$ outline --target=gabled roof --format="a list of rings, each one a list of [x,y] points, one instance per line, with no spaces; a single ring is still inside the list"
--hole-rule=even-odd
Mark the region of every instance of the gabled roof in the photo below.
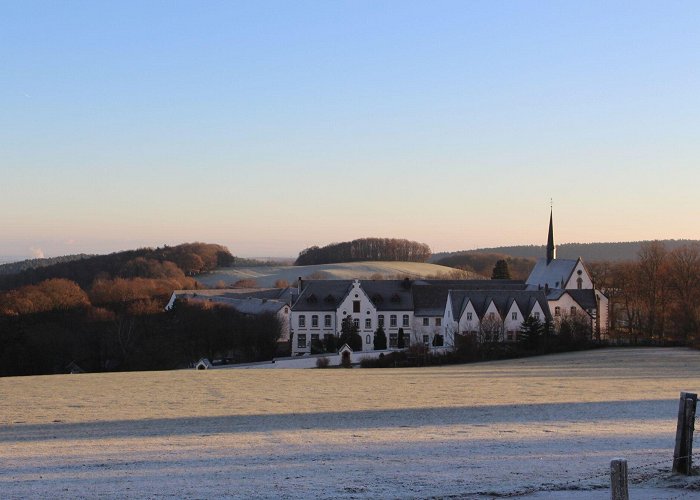
[[[542,258],[537,260],[537,263],[526,281],[527,285],[532,285],[544,287],[546,285],[550,288],[564,288],[569,280],[576,266],[580,259],[575,260],[571,259],[554,259],[548,264],[546,259]]]
[[[413,287],[413,297],[415,308],[414,312],[415,316],[443,316],[447,301],[449,290],[523,290],[526,286],[524,282],[520,280],[421,280],[420,282],[416,282]],[[459,310],[453,307],[453,311]]]
[[[544,292],[540,290],[454,290],[450,291],[452,303],[453,313],[455,318],[460,318],[470,302],[480,320],[492,302],[493,302],[502,320],[515,302],[518,308],[523,315],[528,316],[532,311],[536,303],[539,304],[546,318],[550,317],[549,310]]]

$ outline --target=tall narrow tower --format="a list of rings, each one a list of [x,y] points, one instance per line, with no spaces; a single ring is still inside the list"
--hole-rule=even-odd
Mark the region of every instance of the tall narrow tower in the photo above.
[[[556,249],[554,241],[553,228],[553,209],[550,209],[550,216],[548,238],[546,252],[547,264],[549,264],[552,260],[556,259]]]

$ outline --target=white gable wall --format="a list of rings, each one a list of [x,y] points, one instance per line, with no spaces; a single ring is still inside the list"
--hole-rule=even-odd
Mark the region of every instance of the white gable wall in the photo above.
[[[481,320],[482,329],[486,328],[490,330],[492,326],[499,325],[499,330],[497,336],[497,341],[502,341],[503,323],[503,319],[500,314],[494,302],[491,301],[484,314]]]
[[[465,307],[459,320],[459,333],[479,332],[480,327],[480,322],[478,316],[472,303],[469,300]],[[469,317],[469,313],[471,313],[471,319],[466,319]]]
[[[564,288],[567,289],[578,289],[578,279],[581,278],[581,289],[593,289],[593,283],[591,278],[586,268],[581,259],[579,259],[569,279]]]
[[[340,335],[342,327],[342,321],[348,316],[354,319],[359,319],[359,330],[358,332],[362,339],[363,351],[373,350],[374,334],[378,326],[377,319],[378,314],[376,308],[366,293],[363,289],[359,280],[355,280],[350,290],[338,307],[336,314],[337,318],[337,335]],[[359,312],[354,312],[354,304],[357,300],[360,302]],[[366,323],[369,319],[369,325]],[[385,332],[387,332],[385,324]]]
[[[514,301],[507,313],[504,320],[504,341],[516,341],[519,329],[520,329],[524,317],[516,302]]]

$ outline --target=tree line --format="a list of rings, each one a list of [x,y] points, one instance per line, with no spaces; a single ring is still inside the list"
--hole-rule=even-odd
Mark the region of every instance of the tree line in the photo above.
[[[535,259],[516,257],[498,253],[463,252],[450,255],[440,259],[435,262],[437,264],[479,274],[486,277],[490,276],[494,277],[494,269],[499,262],[504,261],[509,273],[507,278],[502,273],[496,276],[501,279],[515,279],[525,280],[533,269],[535,264]]]
[[[700,324],[700,243],[694,242],[670,249],[661,241],[643,243],[635,260],[627,262],[604,262],[594,263],[589,266],[597,287],[603,290],[610,300],[610,323],[613,336],[627,336],[633,341],[673,341],[685,343],[697,342]]]
[[[404,239],[380,238],[364,238],[347,242],[333,243],[323,247],[313,246],[301,251],[294,264],[298,266],[308,265],[364,261],[392,261],[425,262],[431,257],[431,250],[427,244],[417,242]]]
[[[129,277],[133,276],[148,277],[143,274],[169,274],[174,266],[187,276],[192,276],[215,269],[232,265],[235,259],[226,247],[221,245],[196,242],[177,245],[124,251],[105,255],[99,255],[57,263],[43,267],[26,269],[15,274],[0,276],[0,290],[7,290],[55,278],[61,278],[73,281],[83,288],[89,287],[97,278]],[[154,269],[158,264],[169,265],[171,270]],[[124,269],[129,265],[132,269]]]
[[[634,260],[641,249],[644,245],[650,243],[649,241],[637,241],[633,242],[610,242],[588,243],[565,243],[557,245],[557,254],[559,258],[574,259],[581,257],[587,262],[602,261],[609,261],[618,262]],[[512,246],[485,248],[452,252],[442,252],[434,254],[431,261],[437,263],[442,259],[456,255],[468,253],[498,254],[529,259],[537,259],[544,256],[546,252],[546,245],[518,245]],[[669,251],[687,245],[700,242],[696,240],[671,240],[659,240]]]

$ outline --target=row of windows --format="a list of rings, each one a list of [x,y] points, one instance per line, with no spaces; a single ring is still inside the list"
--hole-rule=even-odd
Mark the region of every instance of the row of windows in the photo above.
[[[319,328],[319,315],[311,315],[311,328]],[[298,320],[298,328],[306,328],[306,315],[299,315]],[[332,322],[332,315],[324,315],[324,328],[331,328]],[[390,320],[390,327],[397,327],[397,315],[390,315],[389,322]],[[410,319],[409,315],[403,315],[402,320],[402,326],[409,327],[410,323]],[[372,329],[372,322],[371,318],[365,318],[365,329]],[[378,315],[378,325],[384,327],[385,324],[384,319],[384,315]],[[355,318],[353,321],[356,327],[359,328],[359,319]],[[441,318],[436,318],[436,326],[440,326],[441,322],[440,323]]]
[[[397,315],[390,315],[389,320],[389,327],[392,328],[397,327]],[[410,319],[409,320],[409,315],[403,315],[402,320],[402,327],[408,327]],[[381,327],[385,327],[385,322],[384,315],[378,315],[378,325]]]
[[[332,315],[324,315],[324,328],[331,328],[332,322]],[[318,315],[311,315],[311,328],[318,328],[319,324],[319,319]],[[298,325],[301,329],[306,327],[306,315],[300,315],[298,319]]]
[[[297,334],[297,347],[300,349],[307,349],[307,334]],[[394,348],[398,347],[398,333],[391,333],[389,336],[389,346]],[[310,340],[312,342],[321,340],[319,334],[311,334]],[[370,335],[366,335],[365,339],[365,343],[369,345],[373,343],[372,337]],[[404,339],[404,343],[407,348],[410,344],[410,337],[405,335]],[[423,342],[427,345],[429,341],[429,336],[425,335],[423,337]]]
[[[423,326],[429,326],[430,318],[425,317],[424,319],[423,317]],[[437,317],[435,319],[435,326],[441,326],[441,319],[443,318]]]

